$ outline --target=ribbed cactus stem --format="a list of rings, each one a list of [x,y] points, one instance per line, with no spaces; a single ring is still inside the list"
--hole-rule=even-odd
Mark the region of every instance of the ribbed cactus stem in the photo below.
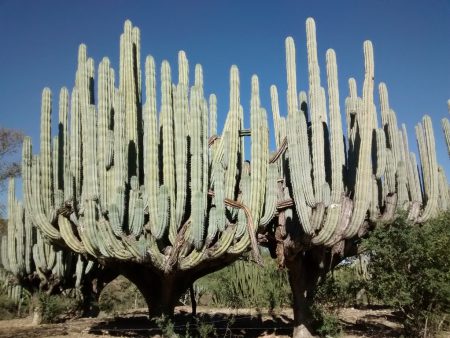
[[[210,137],[216,135],[217,135],[217,99],[215,94],[211,94],[209,97],[209,104],[210,120],[209,118],[210,124],[210,130],[209,135]]]
[[[124,99],[124,107],[126,115],[126,135],[127,145],[130,149],[130,155],[132,155],[136,164],[135,169],[131,168],[130,174],[133,175],[139,173],[139,154],[138,129],[137,102],[140,101],[139,92],[139,88],[135,85],[140,82],[140,66],[138,66],[134,50],[137,50],[138,46],[134,43],[138,41],[138,32],[135,31],[133,40],[133,27],[131,21],[127,20],[124,25],[123,39],[121,39],[121,56],[122,68],[120,74],[120,86],[119,88],[123,95]],[[134,78],[136,73],[138,78]]]
[[[252,76],[252,89],[250,115],[252,135],[251,152],[251,188],[250,208],[253,219],[257,224],[261,215],[263,199],[265,192],[265,185],[267,173],[268,151],[268,135],[266,111],[260,108],[259,85],[258,77],[255,75]]]
[[[342,175],[345,162],[344,146],[342,136],[343,135],[339,101],[338,81],[336,57],[334,50],[328,49],[326,54],[329,103],[330,124],[331,134],[330,142],[331,164],[331,203],[339,203],[343,192],[343,180]]]
[[[422,123],[416,127],[416,134],[419,145],[419,149],[422,166],[422,172],[424,179],[425,208],[423,209],[422,213],[417,221],[420,222],[424,222],[436,214],[439,190],[438,185],[438,171],[435,147],[435,142],[431,119],[428,115],[425,115]]]
[[[41,170],[40,174],[41,178],[41,190],[35,193],[41,194],[44,211],[48,218],[50,215],[53,204],[53,184],[52,165],[51,142],[51,92],[49,88],[45,88],[42,93],[41,118],[41,131],[40,133],[41,137],[40,148],[41,152],[40,161],[41,161],[40,166]]]
[[[311,18],[306,19],[306,25],[308,60],[309,82],[309,105],[311,120],[311,142],[312,152],[313,174],[313,184],[316,202],[317,203],[322,202],[320,198],[320,192],[322,187],[325,182],[325,169],[324,146],[324,136],[322,123],[326,118],[322,116],[327,112],[319,110],[322,104],[320,80],[320,71],[318,63],[317,54],[316,29],[314,20]]]
[[[71,99],[71,119],[70,126],[71,124],[70,137],[70,168],[71,174],[73,178],[74,184],[74,188],[73,195],[74,199],[79,200],[81,192],[81,187],[82,173],[81,169],[82,159],[82,140],[81,133],[82,129],[81,120],[81,115],[79,99],[79,93],[77,88],[74,88],[72,92]]]
[[[371,152],[372,130],[370,125],[371,117],[370,113],[372,108],[373,100],[374,73],[373,52],[372,43],[369,41],[364,41],[365,70],[365,75],[363,87],[363,111],[359,112],[357,116],[358,130],[360,137],[360,144],[358,158],[358,166],[356,172],[356,178],[354,196],[354,207],[349,226],[343,235],[347,238],[355,236],[358,232],[359,227],[363,224],[367,211],[369,207],[372,195],[372,185],[371,176],[372,172],[371,163]]]
[[[228,158],[227,169],[225,175],[225,197],[235,201],[235,190],[237,175],[237,166],[239,142],[239,118],[240,100],[239,77],[239,72],[237,67],[233,65],[230,71],[230,109],[228,117],[229,121],[226,125],[226,132],[228,132],[228,137],[223,141],[227,142]]]
[[[162,132],[162,143],[163,161],[162,165],[163,171],[163,183],[167,188],[169,195],[169,202],[170,222],[169,235],[172,242],[175,238],[177,227],[175,220],[176,193],[175,174],[174,138],[174,115],[172,97],[172,92],[171,71],[169,63],[163,60],[161,68],[161,104],[160,125],[160,129]]]
[[[109,156],[110,142],[110,131],[109,127],[110,121],[110,114],[112,107],[112,96],[111,92],[115,89],[110,87],[111,83],[110,74],[111,76],[109,59],[105,57],[102,60],[99,65],[98,76],[98,102],[97,143],[98,173],[98,178],[100,202],[103,210],[106,210],[109,203],[108,199],[110,194],[108,190],[109,186],[107,170],[110,164]]]
[[[272,113],[274,126],[275,142],[277,150],[280,146],[282,141],[281,139],[280,122],[280,117],[279,104],[277,87],[275,85],[271,85],[270,89],[271,99],[271,103]]]
[[[71,197],[71,184],[65,181],[70,179],[70,165],[69,167],[70,159],[69,134],[69,123],[68,119],[69,113],[69,93],[66,87],[62,87],[60,91],[59,100],[59,118],[58,129],[59,155],[58,153],[59,162],[58,160],[59,173],[55,179],[55,184],[56,188],[63,191],[67,189],[66,196],[64,196],[65,201]]]
[[[448,150],[449,155],[450,157],[450,122],[447,118],[443,118],[441,121],[443,130],[444,132],[446,142]]]

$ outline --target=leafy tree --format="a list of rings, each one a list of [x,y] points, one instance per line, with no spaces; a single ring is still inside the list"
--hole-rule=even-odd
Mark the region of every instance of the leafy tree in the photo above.
[[[450,237],[450,212],[447,212],[421,226],[409,224],[404,218],[399,218],[392,224],[377,228],[370,237],[363,242],[363,246],[371,252],[370,262],[368,266],[368,270],[372,278],[367,281],[367,288],[373,295],[400,312],[404,319],[405,335],[410,336],[418,336],[429,337],[449,324],[447,318],[450,311],[450,263],[449,259]]]

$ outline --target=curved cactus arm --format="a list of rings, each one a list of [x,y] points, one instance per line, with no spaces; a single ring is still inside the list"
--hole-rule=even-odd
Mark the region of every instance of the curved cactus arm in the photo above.
[[[354,209],[349,226],[344,233],[345,238],[350,238],[354,236],[358,233],[359,227],[363,224],[367,211],[369,207],[372,195],[372,184],[371,177],[372,173],[371,162],[371,151],[372,131],[370,123],[373,100],[374,73],[373,54],[373,49],[371,41],[364,41],[365,70],[365,76],[363,88],[363,111],[357,113],[358,131],[360,135],[360,142],[356,175],[354,198]]]
[[[67,218],[62,215],[58,215],[58,224],[60,229],[61,235],[65,242],[69,247],[72,250],[77,253],[82,254],[86,253],[86,250],[83,243],[78,239],[73,230],[72,224],[71,223]]]
[[[277,186],[278,172],[276,163],[270,163],[268,166],[268,172],[266,180],[264,212],[260,220],[259,225],[260,227],[264,227],[268,225],[272,221],[275,216],[276,212],[277,198]]]
[[[35,155],[32,160],[32,171],[31,175],[32,187],[32,203],[31,201],[32,209],[31,213],[32,215],[32,221],[49,239],[57,241],[61,239],[61,236],[59,232],[48,220],[44,213],[43,208],[42,202],[40,196],[41,183],[39,178],[40,176],[40,165],[39,156]]]
[[[423,184],[424,188],[425,202],[425,206],[420,216],[417,220],[417,222],[422,223],[435,215],[437,208],[439,190],[438,185],[438,170],[436,157],[434,133],[433,131],[431,119],[428,115],[425,115],[422,123],[416,126],[416,134],[419,145],[419,149],[422,166],[422,172],[424,180]]]

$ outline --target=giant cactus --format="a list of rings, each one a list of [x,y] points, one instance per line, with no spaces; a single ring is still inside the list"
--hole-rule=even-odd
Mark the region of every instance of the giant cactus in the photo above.
[[[326,61],[328,92],[328,112],[320,82],[315,23],[310,17],[306,22],[309,80],[309,97],[307,103],[304,94],[296,95],[295,47],[292,38],[286,38],[287,103],[286,146],[281,146],[281,133],[280,122],[284,118],[280,115],[276,86],[271,87],[272,106],[275,126],[275,139],[278,148],[277,161],[282,163],[278,172],[278,214],[266,229],[269,235],[265,238],[272,253],[281,265],[289,268],[289,277],[294,296],[295,335],[307,334],[305,314],[315,286],[320,278],[344,257],[356,249],[355,239],[364,235],[379,222],[390,222],[398,211],[406,210],[410,219],[415,222],[424,222],[439,211],[448,208],[448,184],[443,171],[437,164],[433,130],[430,117],[426,116],[416,128],[421,164],[420,177],[414,154],[409,152],[408,139],[405,126],[398,130],[396,114],[389,106],[387,87],[383,82],[379,86],[382,128],[378,127],[374,95],[374,60],[372,42],[364,41],[365,72],[361,98],[357,96],[356,80],[349,79],[350,93],[346,101],[347,137],[343,133],[339,102],[336,56],[333,50],[327,50]],[[443,125],[446,130],[448,121],[444,120]]]
[[[51,147],[51,91],[45,88],[42,95],[40,155],[32,155],[30,138],[25,139],[23,150],[23,173],[25,209],[43,234],[55,243],[109,266],[113,266],[135,283],[145,296],[152,312],[170,311],[180,294],[197,278],[208,272],[222,267],[251,247],[254,260],[260,261],[256,238],[257,225],[263,215],[268,163],[268,136],[267,117],[259,102],[258,78],[254,76],[252,84],[251,126],[253,130],[251,156],[252,167],[246,188],[243,169],[245,162],[243,144],[243,111],[239,101],[239,71],[234,65],[230,74],[230,108],[222,134],[217,136],[216,98],[211,95],[209,107],[204,93],[202,67],[196,64],[194,83],[189,84],[189,65],[184,51],[179,52],[178,83],[174,83],[169,62],[163,61],[161,67],[161,102],[159,114],[157,107],[155,62],[150,55],[145,60],[145,104],[141,90],[140,49],[139,29],[127,21],[120,42],[119,87],[115,87],[114,73],[107,58],[102,59],[98,69],[97,106],[94,99],[94,61],[88,57],[86,45],[80,45],[75,83],[70,100],[67,89],[61,89],[58,133]]]
[[[406,210],[411,221],[423,222],[440,210],[449,206],[448,191],[439,186],[447,183],[442,169],[438,169],[431,120],[427,116],[416,129],[420,152],[421,168],[419,177],[415,155],[409,152],[406,128],[398,129],[396,113],[390,108],[386,84],[379,84],[381,124],[379,128],[374,97],[374,59],[372,42],[364,41],[365,70],[362,97],[358,97],[356,81],[349,79],[350,94],[345,101],[347,136],[342,126],[337,70],[336,53],[331,49],[326,52],[327,91],[321,86],[315,22],[311,17],[306,22],[309,82],[308,94],[303,90],[298,94],[294,40],[286,38],[287,97],[287,118],[281,115],[276,86],[270,89],[277,152],[269,157],[269,131],[265,109],[261,105],[259,83],[256,75],[251,79],[250,131],[244,129],[244,109],[240,102],[239,68],[231,66],[229,108],[221,135],[217,127],[217,98],[213,94],[206,99],[201,65],[195,65],[194,80],[190,85],[188,60],[182,50],[178,57],[178,83],[173,82],[171,66],[164,60],[161,65],[161,96],[159,113],[157,102],[156,63],[150,55],[145,60],[145,104],[142,93],[139,30],[127,20],[120,42],[119,85],[116,89],[115,73],[106,57],[100,62],[98,73],[97,106],[94,99],[94,61],[87,56],[86,46],[80,45],[75,83],[70,99],[67,89],[61,90],[58,134],[51,147],[51,93],[47,88],[43,91],[41,123],[41,155],[32,155],[30,138],[25,139],[23,150],[24,205],[32,223],[52,242],[113,268],[133,281],[144,295],[151,313],[171,312],[179,296],[194,280],[231,262],[248,250],[255,261],[260,262],[257,240],[267,245],[280,264],[288,266],[294,297],[296,332],[303,330],[304,304],[311,300],[310,289],[324,273],[355,247],[354,239],[363,236],[377,223],[391,221],[398,210]],[[251,137],[251,155],[246,158],[242,137]]]

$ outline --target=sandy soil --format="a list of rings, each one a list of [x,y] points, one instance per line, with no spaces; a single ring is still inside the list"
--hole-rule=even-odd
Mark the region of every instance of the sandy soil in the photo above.
[[[158,336],[162,333],[155,324],[148,320],[144,310],[138,310],[114,317],[100,316],[96,318],[85,318],[69,320],[62,323],[32,326],[30,318],[0,321],[0,337],[24,337],[28,338],[41,337],[146,337]],[[198,314],[202,322],[212,323],[215,327],[216,335],[220,337],[288,337],[292,332],[292,311],[286,310],[270,313],[253,309],[230,309],[199,307]],[[341,310],[339,316],[344,326],[344,338],[369,337],[398,337],[401,333],[401,325],[389,309],[360,309],[346,308]],[[196,325],[191,320],[190,307],[178,307],[173,321],[177,332],[184,334],[186,330],[186,325]]]

